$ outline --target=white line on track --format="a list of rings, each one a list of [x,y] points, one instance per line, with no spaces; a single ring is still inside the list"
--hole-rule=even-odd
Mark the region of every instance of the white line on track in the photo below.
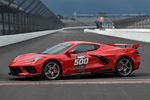
[[[116,79],[113,79],[109,80],[91,80],[87,81],[83,80],[74,80],[68,81],[70,80],[65,81],[61,80],[60,82],[60,80],[56,81],[41,81],[43,82],[39,81],[41,82],[35,81],[36,82],[26,81],[22,82],[18,81],[12,81],[14,82],[8,81],[0,81],[0,86],[10,86],[25,85],[95,85],[93,84],[102,85],[108,85],[123,84],[150,84],[150,79],[118,79],[114,80]]]

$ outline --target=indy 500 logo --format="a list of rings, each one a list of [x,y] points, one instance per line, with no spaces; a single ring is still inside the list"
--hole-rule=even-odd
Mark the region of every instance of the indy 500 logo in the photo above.
[[[74,63],[75,66],[86,65],[88,64],[89,60],[88,56],[87,58],[86,55],[78,55],[75,60]]]

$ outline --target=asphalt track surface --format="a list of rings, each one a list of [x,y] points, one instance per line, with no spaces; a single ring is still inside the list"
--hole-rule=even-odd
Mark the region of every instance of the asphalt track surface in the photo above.
[[[99,35],[92,33],[84,33],[82,29],[78,29],[74,30],[66,30],[52,34],[26,41],[3,47],[0,48],[0,100],[92,100],[90,99],[97,100],[149,100],[150,98],[150,57],[150,44],[142,42],[112,37]],[[113,74],[102,74],[94,75],[88,74],[78,75],[66,76],[59,80],[49,81],[34,77],[16,77],[7,75],[8,71],[8,66],[11,61],[18,55],[26,53],[30,53],[34,52],[37,53],[41,52],[47,48],[59,43],[67,41],[74,41],[72,40],[88,41],[101,43],[105,44],[112,43],[140,43],[141,45],[139,49],[141,56],[141,62],[140,69],[136,71],[129,77],[118,77]]]

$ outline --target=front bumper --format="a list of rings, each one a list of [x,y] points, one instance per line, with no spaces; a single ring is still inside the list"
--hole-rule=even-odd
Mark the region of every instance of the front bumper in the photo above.
[[[7,74],[11,75],[18,76],[35,76],[39,75],[39,74],[35,68],[33,67],[35,66],[26,66],[22,67],[16,66],[9,66],[10,71],[11,72]]]

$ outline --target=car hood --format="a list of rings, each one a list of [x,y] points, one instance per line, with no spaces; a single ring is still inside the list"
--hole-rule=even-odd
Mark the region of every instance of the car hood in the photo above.
[[[25,61],[30,60],[35,58],[44,56],[45,58],[45,55],[33,53],[27,53],[29,54],[24,54],[17,57],[14,61],[15,62]]]

